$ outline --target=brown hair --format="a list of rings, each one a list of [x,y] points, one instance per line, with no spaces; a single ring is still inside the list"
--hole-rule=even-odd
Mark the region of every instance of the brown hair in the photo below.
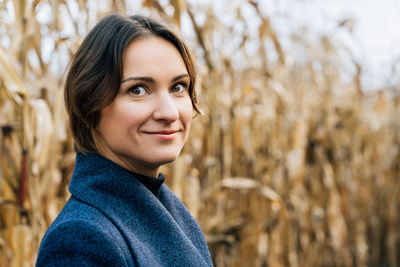
[[[126,48],[131,42],[138,38],[154,36],[163,38],[175,46],[180,53],[186,66],[190,78],[189,93],[194,110],[199,113],[194,86],[196,77],[194,61],[188,48],[182,39],[175,33],[167,27],[151,18],[139,15],[125,16],[118,14],[112,14],[101,19],[89,33],[81,44],[72,60],[66,80],[64,96],[70,124],[75,143],[75,152],[98,152],[92,136],[92,131],[99,122],[101,110],[113,102],[119,90],[123,71],[123,55]]]

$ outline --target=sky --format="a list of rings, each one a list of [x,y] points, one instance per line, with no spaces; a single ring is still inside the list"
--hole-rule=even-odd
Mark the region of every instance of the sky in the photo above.
[[[265,13],[277,18],[276,22],[285,21],[285,23],[276,23],[276,26],[282,25],[278,31],[283,32],[289,32],[300,28],[304,25],[312,32],[319,34],[325,34],[343,43],[351,52],[356,60],[364,67],[362,79],[362,84],[365,89],[375,89],[387,86],[391,86],[393,82],[392,67],[395,63],[400,63],[400,0],[280,0],[264,1],[260,0],[260,4]],[[350,18],[355,22],[351,32],[347,29],[343,27],[338,27],[338,22]]]

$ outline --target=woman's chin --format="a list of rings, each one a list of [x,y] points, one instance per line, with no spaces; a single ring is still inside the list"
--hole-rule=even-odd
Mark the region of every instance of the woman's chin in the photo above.
[[[149,153],[148,162],[153,164],[156,165],[160,166],[164,164],[170,163],[176,160],[179,156],[182,149],[181,148],[179,149],[175,147],[176,148],[170,149],[163,149],[153,150],[152,153]]]
[[[161,157],[155,157],[154,160],[154,165],[162,166],[162,165],[170,163],[175,161],[179,156],[179,154],[177,155],[173,155]]]

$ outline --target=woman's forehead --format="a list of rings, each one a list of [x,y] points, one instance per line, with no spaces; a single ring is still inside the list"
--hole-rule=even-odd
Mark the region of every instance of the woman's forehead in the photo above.
[[[160,37],[148,37],[138,39],[130,43],[126,49],[123,59],[123,78],[126,78],[131,75],[148,76],[162,74],[175,76],[187,73],[186,65],[178,49],[170,42]]]

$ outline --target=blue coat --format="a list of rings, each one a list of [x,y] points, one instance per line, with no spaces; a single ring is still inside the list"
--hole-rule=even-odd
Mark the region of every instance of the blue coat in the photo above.
[[[204,237],[197,223],[180,200],[163,183],[154,194],[150,191],[130,172],[111,161],[97,154],[77,154],[75,168],[69,186],[71,196],[63,209],[44,236],[39,250],[36,266],[186,266],[212,266],[209,251]]]

